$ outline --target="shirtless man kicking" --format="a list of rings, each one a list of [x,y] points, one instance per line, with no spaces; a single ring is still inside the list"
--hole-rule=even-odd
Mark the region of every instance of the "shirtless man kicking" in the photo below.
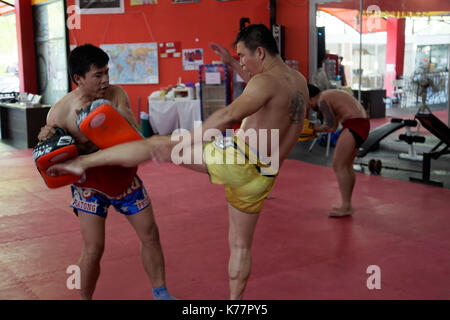
[[[325,122],[321,125],[316,124],[314,128],[316,132],[335,132],[340,122],[343,127],[334,152],[333,161],[333,169],[337,178],[342,200],[342,204],[333,206],[332,210],[329,215],[331,217],[339,217],[352,215],[354,213],[351,202],[352,194],[355,183],[355,174],[353,168],[354,160],[361,145],[367,138],[370,130],[370,123],[365,111],[361,104],[352,96],[345,91],[333,89],[327,90],[321,92],[315,85],[308,84],[310,100],[309,107],[313,110],[321,113]]]
[[[235,42],[241,66],[250,79],[242,94],[229,105],[215,112],[198,128],[176,137],[153,137],[148,139],[115,146],[86,156],[82,156],[70,162],[53,166],[47,172],[51,174],[72,173],[80,176],[88,168],[99,165],[119,165],[130,167],[151,159],[174,161],[172,155],[175,149],[184,151],[194,149],[193,160],[182,163],[187,167],[209,174],[212,183],[225,185],[229,219],[229,232],[228,236],[230,251],[228,268],[230,291],[230,299],[242,299],[246,285],[250,275],[252,262],[251,253],[254,232],[265,198],[272,188],[281,165],[298,140],[302,130],[308,98],[307,82],[302,75],[285,64],[279,55],[276,43],[269,29],[263,25],[250,25],[240,31]],[[241,128],[231,136],[223,138],[221,133],[242,122]],[[211,131],[217,131],[216,139],[205,144],[202,149],[203,142],[211,140]],[[201,130],[200,141],[195,140],[195,130]],[[200,157],[195,153],[196,143],[200,144]],[[195,158],[200,158],[199,164],[195,163]]]

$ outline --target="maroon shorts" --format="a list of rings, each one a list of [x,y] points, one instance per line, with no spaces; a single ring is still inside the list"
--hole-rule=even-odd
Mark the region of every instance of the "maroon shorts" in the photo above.
[[[369,134],[370,130],[370,122],[368,118],[352,118],[347,120],[342,123],[343,129],[348,128],[349,130],[352,134],[353,135],[356,142],[356,146],[358,149],[367,138]]]

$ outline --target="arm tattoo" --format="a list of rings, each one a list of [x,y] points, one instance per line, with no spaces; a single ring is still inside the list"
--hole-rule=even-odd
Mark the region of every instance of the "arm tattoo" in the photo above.
[[[297,91],[294,95],[291,101],[290,109],[290,113],[289,115],[292,123],[299,123],[303,121],[305,114],[305,100],[301,92]]]
[[[324,119],[324,124],[330,128],[334,128],[335,124],[335,118],[334,114],[331,109],[326,102],[322,100],[322,101],[319,102],[319,110],[322,114]]]

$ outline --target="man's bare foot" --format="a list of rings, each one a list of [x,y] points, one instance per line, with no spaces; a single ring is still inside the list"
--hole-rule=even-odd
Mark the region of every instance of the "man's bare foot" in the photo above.
[[[333,208],[333,210],[329,213],[329,217],[339,217],[352,216],[354,212],[352,208],[351,207],[347,208],[339,207],[341,208]]]
[[[80,163],[80,159],[84,156],[80,156],[80,157],[60,163],[56,163],[56,164],[51,166],[47,169],[46,173],[51,176],[58,176],[62,175],[69,174],[82,177],[84,176],[84,170]]]
[[[343,211],[349,211],[347,210],[351,209],[351,203],[336,203],[332,205],[333,212],[334,211],[338,210]]]
[[[341,209],[342,208],[342,204],[333,204],[332,207],[333,211],[336,210]]]

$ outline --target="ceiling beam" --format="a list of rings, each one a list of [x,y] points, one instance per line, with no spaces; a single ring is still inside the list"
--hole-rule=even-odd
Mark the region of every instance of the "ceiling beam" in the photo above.
[[[12,4],[2,0],[0,0],[0,3],[3,3],[7,5],[8,6],[14,7],[14,4]]]

